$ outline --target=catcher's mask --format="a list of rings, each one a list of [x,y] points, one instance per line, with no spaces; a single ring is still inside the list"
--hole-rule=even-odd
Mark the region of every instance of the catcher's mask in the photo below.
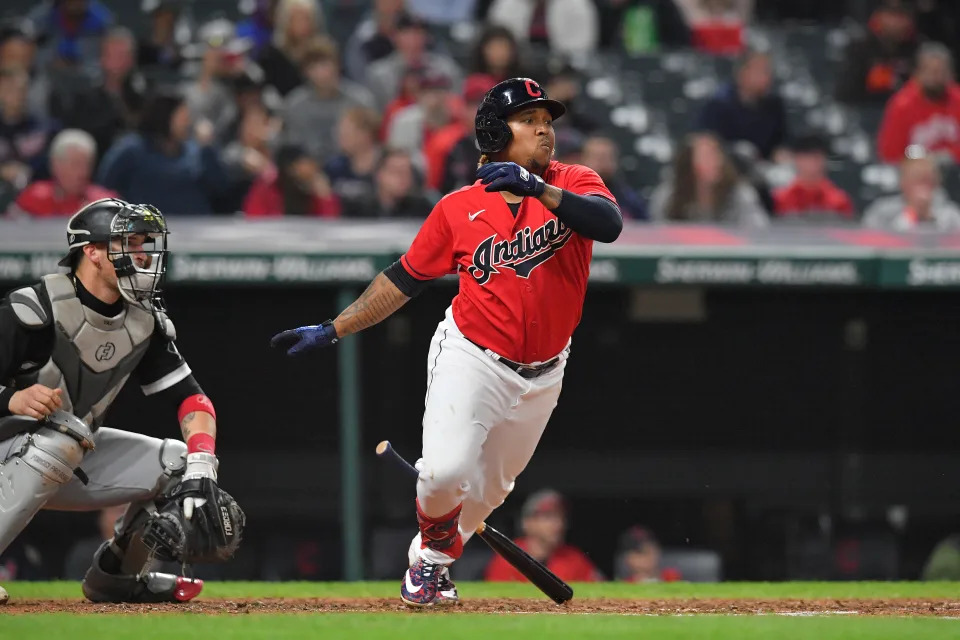
[[[166,271],[167,245],[168,233],[164,217],[158,209],[150,205],[131,205],[117,214],[112,221],[108,256],[115,269],[121,294],[129,303],[136,304],[149,311],[162,310],[162,285]]]

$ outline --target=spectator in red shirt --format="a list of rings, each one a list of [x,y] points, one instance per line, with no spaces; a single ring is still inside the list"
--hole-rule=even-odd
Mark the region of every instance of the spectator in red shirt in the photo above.
[[[792,183],[774,192],[774,214],[780,216],[810,214],[837,214],[848,218],[853,216],[854,212],[852,202],[849,195],[832,183],[826,175],[827,142],[819,136],[811,134],[797,138],[792,147],[795,178]]]
[[[602,581],[603,577],[585,553],[574,547],[565,543],[567,524],[567,507],[562,496],[552,489],[533,493],[522,506],[522,527],[524,536],[516,540],[517,544],[534,558],[543,563],[562,580],[570,582],[591,582]],[[505,582],[527,580],[520,573],[500,556],[496,554],[488,566],[485,575],[485,580]]]
[[[262,176],[253,184],[244,204],[244,211],[248,217],[305,216],[336,217],[340,215],[340,201],[334,193],[327,178],[313,158],[301,146],[287,145],[279,149],[276,156],[277,171]]]
[[[38,217],[71,215],[88,203],[103,198],[118,197],[117,193],[91,183],[90,179],[96,154],[96,143],[89,133],[76,129],[62,130],[52,141],[50,153],[50,168],[52,179],[36,181],[28,185],[18,196],[8,212],[13,215],[23,214]]]
[[[896,164],[903,159],[908,146],[918,145],[933,153],[941,152],[950,156],[955,161],[960,160],[960,89],[954,80],[951,54],[944,45],[937,43],[926,43],[920,49],[917,60],[917,68],[913,78],[907,85],[893,96],[887,106],[878,136],[878,154],[883,161]]]

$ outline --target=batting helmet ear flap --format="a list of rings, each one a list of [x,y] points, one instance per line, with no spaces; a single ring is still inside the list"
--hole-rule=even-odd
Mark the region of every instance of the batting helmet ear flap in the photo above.
[[[502,151],[508,146],[512,136],[512,132],[505,119],[496,113],[492,107],[484,103],[479,107],[475,122],[476,143],[479,150],[483,153],[496,153]]]

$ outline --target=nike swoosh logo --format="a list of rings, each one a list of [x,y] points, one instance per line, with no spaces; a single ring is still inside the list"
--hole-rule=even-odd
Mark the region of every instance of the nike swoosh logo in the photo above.
[[[478,216],[486,210],[482,209],[474,213],[468,213],[468,217],[470,221],[472,221]]]
[[[409,570],[405,573],[406,586],[408,593],[415,593],[419,592],[422,588],[422,584],[418,586],[414,586],[411,581],[410,574]]]

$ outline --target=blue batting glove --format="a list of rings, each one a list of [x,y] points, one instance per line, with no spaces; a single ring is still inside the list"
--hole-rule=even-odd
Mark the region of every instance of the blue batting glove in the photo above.
[[[335,344],[339,339],[332,321],[329,320],[320,325],[305,326],[281,332],[272,338],[270,343],[272,347],[288,348],[286,352],[288,356],[296,356],[310,350]]]
[[[538,197],[543,194],[546,185],[542,178],[513,162],[491,162],[483,165],[478,169],[477,176],[486,187],[487,192],[506,191],[518,196],[527,197]]]

